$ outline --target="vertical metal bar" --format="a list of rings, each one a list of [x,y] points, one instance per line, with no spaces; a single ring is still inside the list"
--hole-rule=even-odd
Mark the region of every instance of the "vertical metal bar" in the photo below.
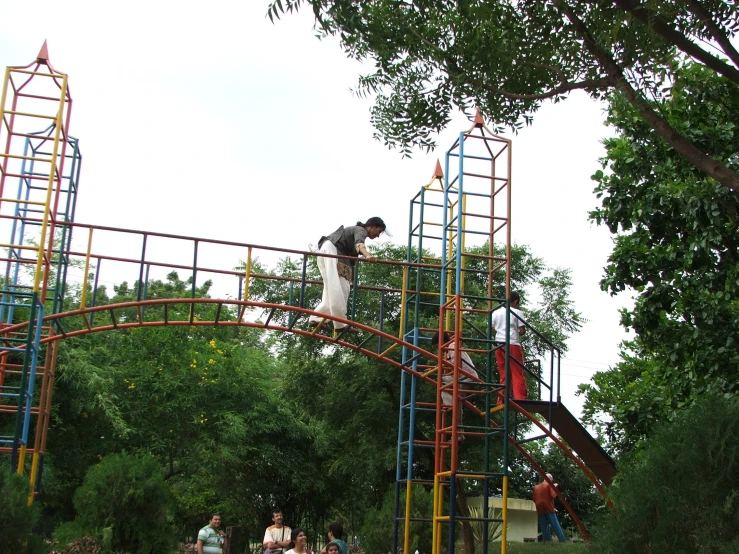
[[[305,292],[307,273],[307,254],[303,254],[303,258],[301,274],[301,281],[299,299],[299,307],[304,308],[305,306]]]
[[[456,248],[455,257],[455,275],[456,285],[455,290],[456,294],[463,294],[462,285],[462,258],[463,244],[462,239],[464,232],[462,214],[464,191],[464,133],[460,133],[459,156],[458,194],[457,201],[457,215],[456,219],[457,223]]]
[[[146,263],[146,268],[145,272],[143,292],[143,300],[147,300],[148,296],[148,289],[150,269],[151,265]],[[141,306],[141,310],[142,318],[145,313],[146,309],[146,305],[145,304]]]
[[[359,263],[356,263],[354,267],[353,277],[353,281],[351,295],[352,293],[351,309],[349,318],[353,321],[356,319],[356,307],[358,292],[359,269],[360,265]]]
[[[148,237],[148,233],[143,233],[141,256],[139,266],[139,275],[137,291],[137,301],[141,301],[142,299],[143,278],[145,261],[146,253],[146,249]],[[193,276],[193,286],[195,281],[194,274]],[[197,252],[195,258],[197,261]]]
[[[384,331],[385,304],[386,294],[383,290],[380,295],[379,331]],[[377,353],[381,355],[383,348],[383,338],[380,334],[378,337],[378,342]],[[403,305],[401,301],[401,310]]]
[[[98,261],[96,267],[97,269],[95,273],[95,280],[93,290],[92,298],[91,307],[95,307],[96,305],[97,294],[99,279],[101,268],[101,263],[102,261],[100,257],[98,257]],[[93,326],[94,322],[95,311],[90,314],[90,325]]]
[[[411,512],[411,495],[412,475],[414,460],[415,420],[416,395],[417,389],[417,379],[416,375],[411,375],[411,385],[409,419],[408,446],[408,452],[406,484],[407,489],[406,494],[405,526],[404,541],[404,552],[409,552],[411,524],[410,518]]]
[[[16,414],[13,443],[11,454],[11,465],[16,466],[18,474],[22,474],[25,454],[25,446],[22,442],[23,406],[23,397],[27,384],[28,376],[33,357],[33,353],[34,333],[36,329],[34,324],[36,317],[39,293],[34,290],[31,300],[30,313],[26,336],[26,342],[24,352]]]
[[[36,316],[35,329],[32,337],[33,343],[31,351],[31,361],[29,371],[29,378],[26,393],[26,405],[23,426],[23,445],[27,447],[28,441],[28,437],[35,385],[36,372],[38,360],[38,356],[40,345],[40,338],[42,333],[43,315],[43,305],[40,304]],[[31,327],[33,320],[29,321],[29,327]]]
[[[482,513],[483,520],[482,545],[482,554],[488,554],[488,548],[489,518],[489,476],[485,475],[483,479],[483,515]]]
[[[247,260],[245,265],[244,286],[244,291],[243,300],[248,301],[251,272],[252,262],[252,247],[249,245],[247,253]]]
[[[191,298],[195,298],[196,289],[197,265],[199,244],[199,240],[195,238],[194,242],[193,263],[192,279],[191,294]],[[192,320],[192,313],[191,318]]]
[[[81,297],[80,302],[80,309],[84,309],[86,306],[87,290],[90,266],[90,262],[91,248],[93,233],[93,229],[91,226],[88,230],[88,240],[85,259],[83,282]]]
[[[398,420],[397,448],[396,455],[396,483],[399,484],[402,477],[402,448],[404,436],[405,411],[406,386],[407,372],[401,371],[399,415]],[[393,554],[397,554],[398,542],[398,526],[400,507],[400,490],[396,487],[396,494],[394,516],[393,549]],[[407,360],[407,350],[405,346],[403,348],[403,360]]]
[[[392,554],[397,554],[398,552],[399,519],[400,503],[400,490],[401,482],[399,477],[396,477],[395,490],[394,508],[393,527],[393,533]],[[398,464],[398,472],[400,466]]]
[[[60,98],[58,110],[55,122],[56,126],[54,132],[54,140],[50,165],[51,169],[47,186],[47,191],[46,198],[41,226],[41,230],[39,242],[39,253],[37,257],[36,268],[36,274],[34,278],[34,284],[33,288],[34,292],[39,291],[41,282],[42,268],[44,257],[44,246],[46,243],[46,235],[49,225],[49,221],[51,205],[51,199],[53,188],[58,154],[60,133],[62,125],[61,117],[63,113],[67,90],[67,75],[62,75],[62,82]],[[43,303],[45,299],[45,289],[48,278],[48,272],[44,272],[45,277],[43,290],[41,296],[41,302]],[[53,227],[49,239],[50,243],[53,244]]]
[[[456,473],[452,470],[449,477],[449,498],[450,498],[448,530],[448,539],[447,552],[451,553],[455,552],[454,548],[455,542],[456,507],[455,503],[456,495]]]
[[[508,140],[507,147],[508,158],[507,163],[507,183],[506,187],[507,191],[507,224],[506,247],[506,298],[510,298],[511,274],[511,258],[512,254],[511,250],[512,232],[512,143]]]
[[[504,466],[503,486],[502,495],[502,525],[501,548],[501,554],[506,554],[507,546],[507,533],[508,511],[507,507],[508,499],[508,470],[507,466]]]
[[[409,270],[408,266],[403,266],[402,275],[401,305],[399,338],[402,338],[406,334],[402,331],[406,325],[407,317],[407,306],[406,308],[407,296],[408,280]],[[418,309],[415,313],[414,329],[418,329]],[[419,345],[414,343],[415,347]]]
[[[441,266],[440,287],[440,306],[444,305],[446,301],[447,277],[446,265],[447,263],[447,252],[448,230],[449,220],[448,216],[449,194],[449,176],[450,154],[448,151],[445,157],[445,170],[443,192],[443,199],[442,238]]]

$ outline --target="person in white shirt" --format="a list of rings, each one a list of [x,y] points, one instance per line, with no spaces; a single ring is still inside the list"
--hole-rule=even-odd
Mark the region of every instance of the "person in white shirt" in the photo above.
[[[270,554],[282,554],[286,548],[290,545],[291,539],[291,528],[287,526],[283,525],[283,515],[280,509],[274,509],[272,512],[272,518],[273,524],[266,529],[263,541],[263,545],[265,549],[269,549]]]
[[[495,333],[495,340],[497,344],[496,357],[500,378],[500,382],[503,386],[506,380],[505,363],[505,349],[506,337],[510,332],[510,359],[509,363],[511,378],[510,391],[514,399],[526,399],[528,395],[524,366],[524,357],[520,342],[520,336],[525,333],[525,326],[523,313],[519,310],[520,296],[518,292],[512,291],[510,297],[511,304],[510,315],[510,325],[506,318],[507,312],[504,306],[493,312],[492,323]],[[502,394],[497,403],[502,404]]]

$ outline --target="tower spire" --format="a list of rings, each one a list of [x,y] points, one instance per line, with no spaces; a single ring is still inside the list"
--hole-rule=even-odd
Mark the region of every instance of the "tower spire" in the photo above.
[[[37,61],[43,63],[47,63],[49,62],[49,58],[47,42],[48,41],[44,40],[43,44],[37,56]]]

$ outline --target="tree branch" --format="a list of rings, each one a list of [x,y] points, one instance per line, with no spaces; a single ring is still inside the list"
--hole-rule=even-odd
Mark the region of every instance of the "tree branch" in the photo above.
[[[739,174],[729,169],[719,162],[711,158],[672,128],[631,85],[625,77],[622,70],[609,53],[605,52],[600,48],[584,23],[572,10],[564,0],[554,0],[554,4],[570,22],[583,40],[585,48],[593,55],[609,77],[612,85],[623,94],[630,103],[663,140],[694,166],[733,191],[735,195],[739,196]]]
[[[611,79],[607,78],[584,80],[586,81],[564,83],[560,86],[543,93],[535,94],[520,94],[508,92],[504,90],[490,87],[487,88],[493,92],[501,95],[507,98],[521,100],[538,100],[551,98],[570,91],[578,89],[601,88],[607,88],[611,86]]]
[[[638,3],[634,0],[614,0],[614,3],[625,11],[632,14],[686,54],[699,61],[714,71],[739,84],[739,70],[724,62],[715,56],[698,46],[684,35],[676,30],[665,21],[663,17],[643,5]]]
[[[556,73],[560,76],[561,80],[560,86],[543,93],[535,94],[526,94],[512,93],[498,88],[488,87],[481,83],[480,87],[510,99],[521,100],[539,100],[548,99],[572,90],[581,89],[609,87],[609,82],[607,78],[587,80],[578,82],[567,82],[565,73],[558,67],[547,64],[531,62],[530,66],[546,69]],[[450,75],[457,75],[469,79],[465,72],[459,68],[455,60],[439,47],[412,29],[411,33],[426,46],[435,52],[440,59],[444,60],[445,66],[436,65],[440,71],[445,71]]]
[[[736,66],[739,66],[739,53],[734,47],[726,34],[713,20],[710,13],[704,7],[699,0],[684,0],[693,11],[723,50],[723,51]]]

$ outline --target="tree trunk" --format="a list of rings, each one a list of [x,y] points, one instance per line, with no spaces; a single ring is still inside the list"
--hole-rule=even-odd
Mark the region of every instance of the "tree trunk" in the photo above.
[[[583,44],[606,72],[614,87],[619,90],[659,136],[681,156],[707,175],[730,189],[739,197],[739,174],[731,170],[720,162],[710,157],[670,126],[629,83],[620,67],[609,53],[601,49],[584,23],[567,4],[565,0],[555,0],[555,4],[562,13],[571,23],[583,40]]]

